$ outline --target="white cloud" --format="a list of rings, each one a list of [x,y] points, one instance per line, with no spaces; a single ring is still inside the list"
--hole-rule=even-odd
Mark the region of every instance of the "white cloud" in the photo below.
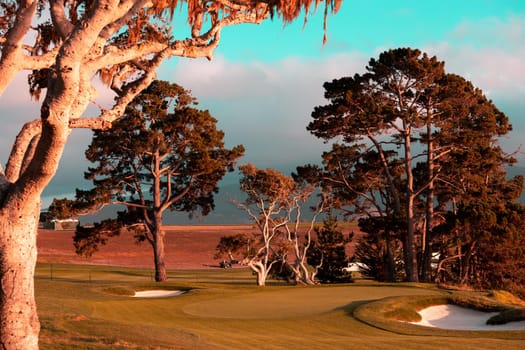
[[[504,149],[511,152],[519,148],[522,142],[525,131],[525,124],[522,111],[525,110],[525,58],[525,17],[511,16],[505,20],[490,18],[478,21],[465,21],[451,31],[446,41],[431,44],[421,49],[446,62],[446,72],[458,74],[469,80],[483,91],[487,97],[493,100],[496,106],[506,113],[514,127],[511,133],[501,140]],[[525,162],[525,154],[522,152],[516,155],[520,162]]]
[[[292,168],[305,162],[314,162],[319,160],[323,147],[322,142],[307,132],[306,127],[310,120],[310,115],[314,107],[325,103],[323,82],[363,71],[368,58],[358,52],[331,56],[323,59],[303,59],[296,57],[289,57],[277,62],[230,62],[219,56],[212,62],[201,60],[180,60],[172,71],[166,64],[159,72],[159,78],[176,82],[189,89],[200,102],[200,108],[209,108],[211,113],[218,118],[220,127],[225,131],[228,144],[244,144],[247,150],[244,162],[253,162],[262,167],[288,167]]]
[[[525,91],[524,80],[525,82],[525,61],[521,58],[525,56],[525,41],[524,48],[516,48],[512,50],[505,51],[501,49],[488,47],[484,48],[478,48],[471,46],[457,47],[444,43],[423,49],[431,54],[435,54],[439,59],[445,61],[447,72],[458,74],[473,82],[474,85],[482,89],[487,96],[509,99],[521,99]]]
[[[247,159],[257,161],[273,158],[274,162],[289,161],[295,157],[303,159],[319,157],[323,145],[305,130],[314,106],[324,103],[322,83],[337,78],[363,72],[369,58],[389,48],[376,48],[373,53],[351,52],[316,59],[310,58],[289,57],[276,62],[269,63],[257,61],[247,62],[231,62],[218,55],[213,62],[202,60],[179,60],[171,71],[166,64],[159,73],[159,78],[174,81],[192,90],[194,95],[201,101],[201,107],[210,109],[212,114],[218,117],[221,126],[232,143],[243,143],[247,148]],[[502,100],[506,106],[523,105],[525,74],[525,19],[514,16],[506,21],[489,19],[478,22],[465,22],[452,29],[444,41],[425,45],[420,49],[445,61],[447,72],[459,74],[470,80],[499,105]],[[508,115],[518,126],[520,116]]]
[[[470,80],[490,97],[510,99],[522,99],[525,92],[524,84],[525,80],[525,35],[525,18],[513,16],[504,21],[500,19],[490,18],[475,22],[471,21],[466,21],[460,24],[449,33],[448,41],[430,45],[423,49],[432,54],[438,55],[438,59],[446,61],[446,68],[448,72],[459,74]]]

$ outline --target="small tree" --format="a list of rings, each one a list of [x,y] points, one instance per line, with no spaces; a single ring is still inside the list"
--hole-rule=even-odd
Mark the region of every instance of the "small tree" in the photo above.
[[[115,219],[105,221],[92,227],[78,229],[75,236],[75,245],[79,254],[91,255],[98,245],[105,243],[106,237],[118,234],[124,229],[132,229],[137,240],[149,242],[154,252],[155,270],[155,281],[167,280],[164,259],[164,241],[165,233],[162,227],[162,217],[165,210],[183,211],[192,213],[199,209],[204,216],[214,208],[213,196],[218,190],[217,184],[227,171],[232,171],[235,162],[244,152],[243,146],[237,146],[230,150],[224,147],[223,140],[224,133],[216,129],[216,120],[206,111],[198,110],[190,106],[194,101],[188,92],[178,85],[160,81],[156,81],[130,104],[124,117],[117,122],[119,128],[109,131],[97,131],[86,153],[87,158],[97,165],[86,172],[86,178],[93,181],[95,188],[88,191],[77,191],[77,201],[86,208],[99,207],[110,203],[125,205],[126,209]]]
[[[258,274],[258,285],[263,285],[273,265],[279,264],[279,268],[273,271],[279,275],[283,270],[288,280],[291,275],[296,283],[307,284],[315,284],[307,266],[307,254],[311,244],[311,237],[317,216],[324,210],[324,203],[323,199],[314,209],[303,240],[302,236],[303,226],[302,221],[304,217],[302,211],[314,194],[317,186],[303,169],[298,168],[298,174],[293,174],[293,177],[285,175],[273,169],[258,169],[252,165],[245,165],[240,167],[242,175],[241,181],[241,189],[249,196],[244,202],[236,204],[242,209],[246,211],[256,224],[259,229],[260,247],[254,254],[247,259],[249,266]],[[293,255],[293,261],[289,262],[288,255],[291,251]]]
[[[238,261],[242,260],[250,254],[250,239],[249,235],[240,233],[233,235],[225,236],[221,237],[219,242],[216,248],[216,253],[214,256],[215,259],[224,259],[226,256],[229,260],[231,264],[232,261]]]
[[[47,211],[46,216],[46,220],[58,219],[59,220],[68,219],[76,216],[77,214],[72,200],[65,198],[60,199],[54,198]]]
[[[346,254],[346,245],[351,242],[353,235],[351,233],[348,237],[344,237],[343,233],[338,228],[337,220],[334,215],[330,214],[323,221],[323,226],[315,229],[316,236],[317,238],[308,253],[308,263],[313,266],[316,266],[316,271],[315,278],[324,283],[335,283],[352,282],[351,276],[343,270],[348,264],[349,260]]]
[[[250,164],[239,167],[241,173],[240,186],[242,191],[247,194],[247,199],[243,202],[236,202],[237,206],[244,210],[256,224],[259,231],[257,246],[252,254],[245,258],[247,265],[257,274],[257,285],[264,286],[267,278],[273,265],[284,259],[285,255],[282,249],[277,249],[274,240],[282,239],[281,233],[287,222],[285,211],[288,205],[289,194],[294,190],[294,183],[292,178],[284,175],[273,169],[261,170]]]

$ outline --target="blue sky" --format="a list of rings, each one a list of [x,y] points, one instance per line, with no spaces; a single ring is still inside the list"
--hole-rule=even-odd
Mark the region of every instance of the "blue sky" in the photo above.
[[[315,105],[324,104],[322,83],[332,79],[363,72],[367,61],[381,52],[392,48],[407,47],[418,48],[446,62],[446,71],[464,76],[480,88],[508,115],[514,127],[512,134],[501,142],[508,152],[516,150],[525,138],[525,0],[465,0],[461,1],[443,0],[354,1],[345,0],[338,14],[328,17],[328,42],[323,46],[322,9],[310,16],[304,29],[302,18],[285,26],[277,20],[259,25],[242,25],[229,28],[223,31],[220,44],[212,61],[173,58],[162,65],[158,72],[158,79],[176,82],[191,90],[200,103],[200,108],[207,109],[219,120],[219,127],[225,131],[227,145],[245,144],[247,154],[240,163],[253,163],[259,167],[273,167],[287,172],[304,163],[319,162],[321,153],[327,147],[305,130]],[[29,120],[34,118],[38,109],[31,105],[21,77],[0,99],[0,112],[5,124],[0,130],[0,161],[4,164],[15,136],[20,127],[20,115]],[[59,173],[46,191],[47,198],[64,197],[82,184],[81,178],[87,164],[83,159],[83,152],[90,140],[90,132],[74,130],[64,156]],[[518,155],[522,167],[525,162],[524,153]],[[184,24],[178,20],[175,29]]]

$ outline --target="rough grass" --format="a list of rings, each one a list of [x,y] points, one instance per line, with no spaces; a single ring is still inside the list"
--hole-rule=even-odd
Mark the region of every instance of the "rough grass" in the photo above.
[[[525,331],[458,331],[418,326],[407,322],[420,322],[421,318],[417,311],[433,305],[451,304],[486,312],[500,312],[499,314],[489,319],[487,324],[504,324],[509,322],[525,320],[525,308],[519,308],[512,304],[503,302],[486,293],[461,291],[444,294],[438,296],[434,295],[422,296],[403,296],[388,298],[365,304],[355,310],[354,316],[365,323],[378,328],[401,334],[465,337],[465,338],[486,337],[504,339],[525,339]]]
[[[160,286],[152,281],[151,270],[90,266],[54,265],[52,277],[49,265],[38,265],[36,275],[36,296],[42,326],[41,337],[41,349],[359,349],[435,349],[438,343],[440,349],[517,349],[523,344],[525,332],[501,332],[498,337],[484,332],[458,332],[432,333],[422,327],[414,326],[391,320],[414,316],[412,309],[447,298],[449,294],[428,285],[382,284],[370,282],[330,286],[295,287],[272,281],[265,289],[254,286],[254,276],[245,269],[169,271],[169,281]],[[130,293],[139,290],[161,288],[191,291],[173,298],[149,299],[129,298]],[[367,313],[380,316],[379,321],[362,316]],[[383,324],[401,325],[399,329],[389,328]]]
[[[518,297],[507,291],[499,290],[492,290],[489,294],[489,296],[495,299],[500,302],[507,304],[516,305],[516,306],[525,307],[525,301],[524,301]]]

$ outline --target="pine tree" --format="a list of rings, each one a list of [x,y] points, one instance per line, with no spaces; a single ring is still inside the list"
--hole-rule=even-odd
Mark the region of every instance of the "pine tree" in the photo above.
[[[352,241],[353,233],[346,238],[338,228],[337,218],[330,213],[323,221],[323,226],[315,229],[317,239],[314,240],[314,243],[308,254],[308,264],[317,267],[316,278],[323,283],[339,283],[352,282],[351,276],[343,270],[348,266],[349,259],[346,253],[346,245]]]

